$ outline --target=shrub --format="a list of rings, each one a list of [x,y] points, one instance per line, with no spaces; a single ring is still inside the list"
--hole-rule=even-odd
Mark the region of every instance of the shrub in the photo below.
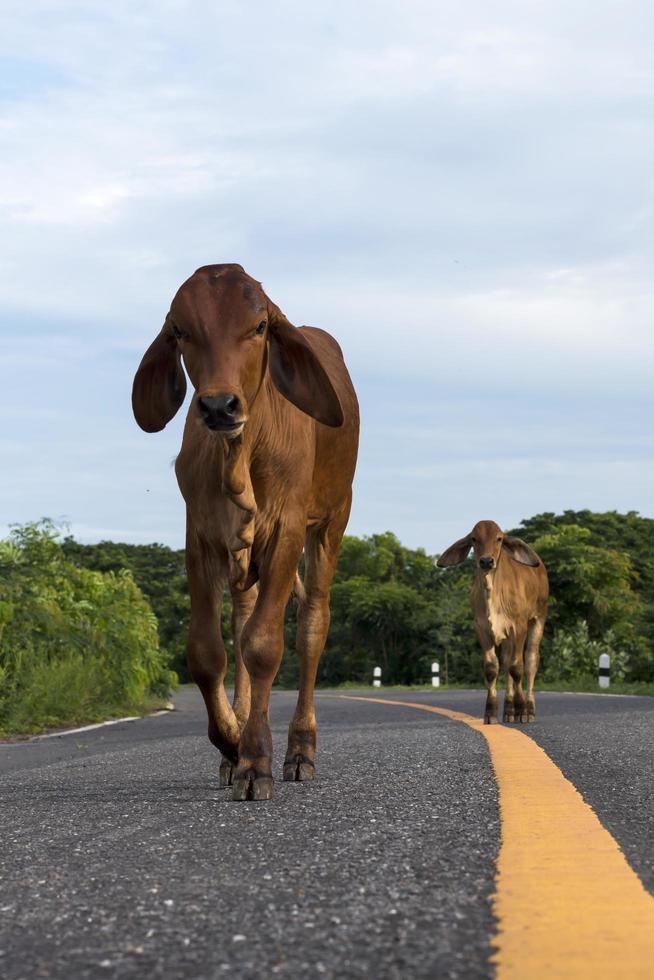
[[[129,571],[102,573],[76,567],[65,555],[59,543],[57,529],[49,520],[15,527],[8,541],[0,542],[0,731],[34,731],[50,725],[75,723],[129,711],[139,711],[158,698],[164,697],[176,678],[168,668],[159,646],[156,618]]]

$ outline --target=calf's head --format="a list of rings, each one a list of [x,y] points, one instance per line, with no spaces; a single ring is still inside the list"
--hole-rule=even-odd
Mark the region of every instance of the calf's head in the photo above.
[[[504,534],[500,527],[494,521],[481,521],[475,525],[470,534],[451,545],[438,559],[437,566],[447,567],[463,563],[472,548],[477,566],[482,573],[488,573],[497,567],[503,552],[508,553],[513,560],[531,566],[537,566],[541,563],[538,555],[524,542],[519,538]]]
[[[134,380],[132,401],[135,418],[141,428],[148,432],[159,431],[171,420],[183,402],[186,391],[185,367],[195,391],[194,400],[198,423],[230,440],[242,432],[267,370],[280,393],[305,413],[328,426],[340,426],[343,422],[342,407],[326,371],[305,335],[292,325],[268,298],[259,283],[246,274],[240,265],[214,265],[200,268],[178,289],[161,331],[144,355]]]

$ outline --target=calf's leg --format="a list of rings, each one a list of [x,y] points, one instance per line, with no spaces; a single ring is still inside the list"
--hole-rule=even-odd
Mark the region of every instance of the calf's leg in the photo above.
[[[483,633],[477,633],[483,650],[484,672],[487,689],[487,696],[484,717],[484,724],[498,724],[498,708],[496,683],[499,672],[499,663],[492,640]]]
[[[518,630],[514,635],[502,643],[502,658],[507,680],[507,687],[505,699],[504,720],[508,722],[517,722],[526,721],[526,704],[522,684],[524,665],[524,651],[526,635],[526,631]]]
[[[539,652],[545,624],[540,620],[532,620],[529,624],[527,636],[525,655],[525,678],[527,687],[526,706],[526,722],[535,722],[535,703],[534,684],[539,662]]]
[[[227,664],[226,653],[221,633],[221,608],[225,577],[224,563],[219,555],[190,531],[187,535],[186,558],[191,610],[187,649],[187,657],[191,675],[200,688],[207,709],[209,739],[223,755],[225,759],[235,762],[237,758],[240,732],[237,721],[224,689],[224,680]]]
[[[506,689],[505,691],[503,713],[503,722],[508,723],[513,723],[515,718],[514,707],[514,682],[510,672],[508,669],[503,655],[502,658],[504,668]]]
[[[234,648],[235,666],[233,709],[240,733],[246,725],[250,710],[250,679],[244,664],[241,647],[241,637],[244,626],[252,612],[256,603],[257,591],[256,586],[243,593],[232,589],[232,635]],[[220,783],[221,789],[232,785],[235,762],[228,758],[224,757],[220,767]]]
[[[254,610],[244,626],[241,638],[243,657],[251,682],[251,705],[248,719],[241,735],[238,764],[233,776],[233,800],[268,800],[274,796],[272,772],[272,739],[269,722],[269,704],[271,687],[278,670],[284,648],[284,613],[292,588],[303,543],[304,528],[298,532],[280,528],[259,567],[259,591]]]
[[[319,661],[324,648],[330,622],[329,589],[336,566],[340,545],[348,517],[348,513],[326,527],[308,529],[305,547],[305,571],[304,594],[298,597],[298,607],[296,644],[300,668],[299,694],[295,712],[289,726],[287,750],[284,763],[283,775],[284,781],[301,781],[313,779],[315,774],[316,724],[314,701],[315,682]]]

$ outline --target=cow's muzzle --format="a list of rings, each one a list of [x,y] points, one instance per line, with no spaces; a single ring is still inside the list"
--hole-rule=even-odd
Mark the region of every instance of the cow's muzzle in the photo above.
[[[245,424],[245,420],[242,416],[242,410],[240,400],[236,394],[224,394],[216,396],[200,396],[197,402],[199,414],[207,427],[211,430],[229,436],[234,436],[239,434]]]
[[[484,556],[479,559],[479,566],[482,570],[486,571],[491,570],[494,566],[495,562],[493,556]]]

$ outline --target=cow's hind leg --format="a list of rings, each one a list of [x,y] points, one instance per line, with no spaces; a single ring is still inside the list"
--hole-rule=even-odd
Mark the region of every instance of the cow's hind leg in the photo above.
[[[307,533],[305,548],[305,569],[304,594],[299,590],[298,603],[296,645],[300,668],[299,694],[295,712],[289,726],[287,750],[282,774],[285,781],[313,780],[315,773],[316,732],[317,731],[314,702],[314,688],[319,661],[324,648],[330,621],[329,592],[348,515],[322,528],[310,528]]]
[[[226,653],[221,633],[221,615],[222,598],[225,581],[224,563],[216,552],[189,529],[187,540],[186,558],[191,609],[187,649],[187,656],[191,675],[200,688],[207,709],[209,739],[225,758],[233,762],[237,760],[240,731],[237,721],[224,689],[224,681],[227,665]]]
[[[250,690],[250,679],[244,664],[241,647],[241,637],[244,626],[253,611],[257,595],[257,588],[255,586],[245,592],[232,590],[232,618],[231,622],[234,651],[234,692],[233,707],[240,732],[244,728],[249,716],[251,695]],[[231,759],[223,757],[220,769],[220,787],[224,788],[232,785],[235,764]]]
[[[520,630],[512,637],[502,643],[502,658],[507,680],[507,686],[505,700],[504,721],[513,722],[527,722],[527,707],[522,684],[524,668],[524,654],[526,631]]]
[[[534,722],[536,713],[535,704],[534,684],[539,662],[539,651],[544,629],[544,623],[537,619],[531,621],[528,628],[525,655],[525,679],[527,687],[526,704],[526,722]]]

